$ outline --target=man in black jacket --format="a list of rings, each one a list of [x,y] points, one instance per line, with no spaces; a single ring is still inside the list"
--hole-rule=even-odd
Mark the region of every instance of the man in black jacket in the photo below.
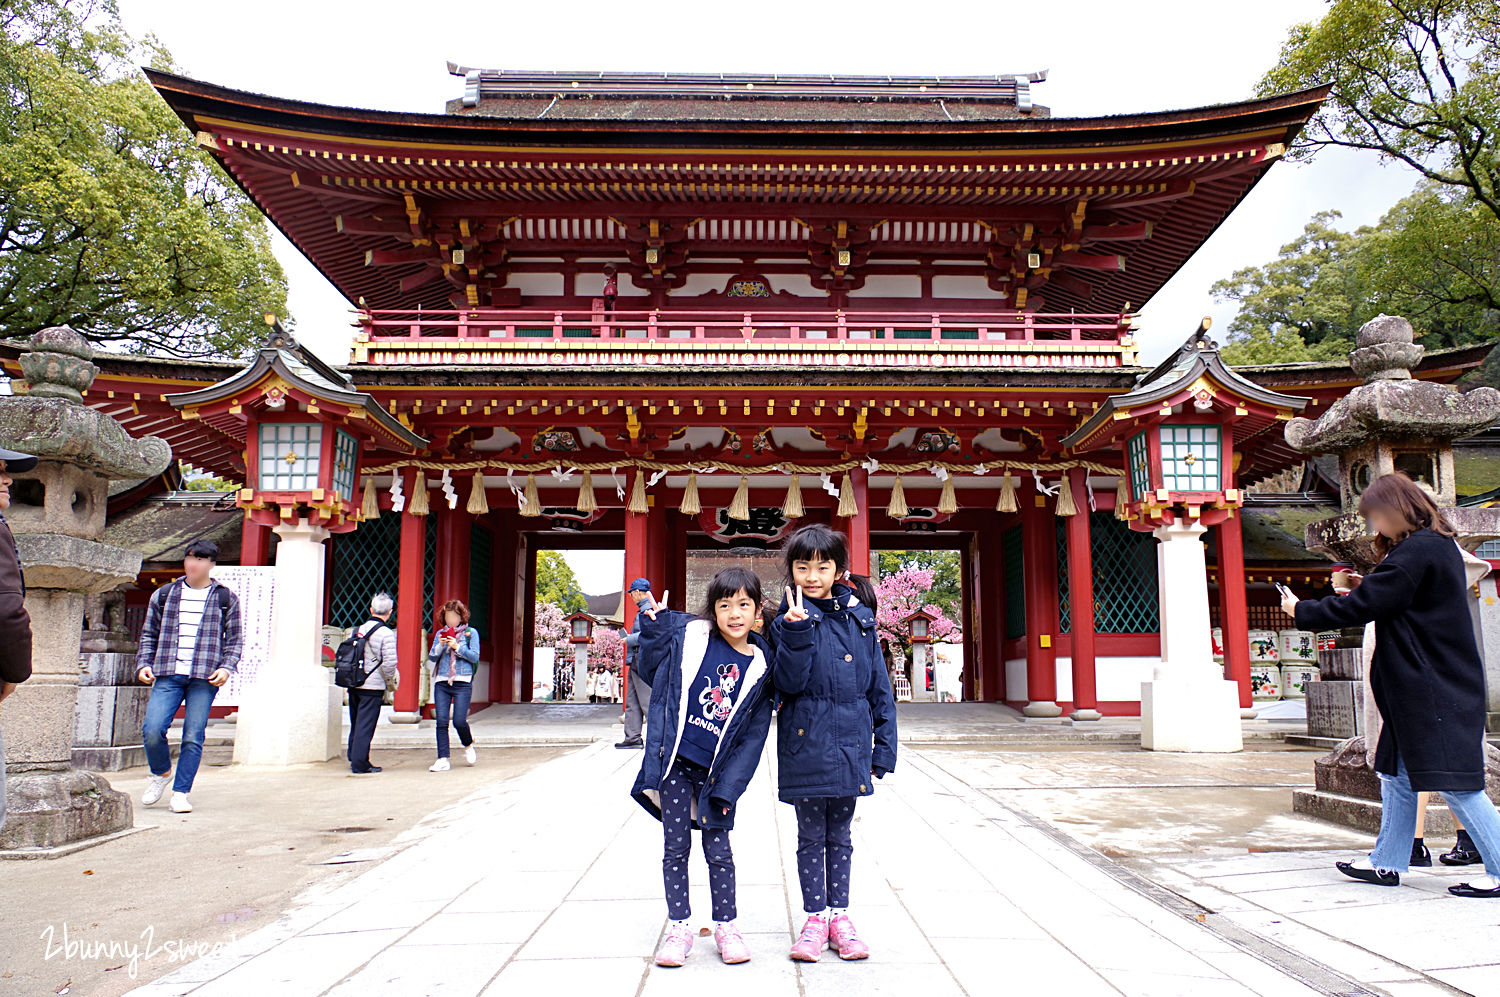
[[[2,512],[11,505],[10,487],[13,480],[9,472],[29,471],[38,463],[35,456],[0,448],[0,702],[31,676],[32,636],[29,615],[24,605],[25,585],[19,561],[18,547]],[[0,741],[0,828],[5,823],[5,774],[3,741]]]

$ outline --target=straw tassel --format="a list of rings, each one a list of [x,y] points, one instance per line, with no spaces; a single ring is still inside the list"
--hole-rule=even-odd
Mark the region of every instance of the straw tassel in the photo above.
[[[950,474],[944,481],[936,512],[943,514],[955,514],[958,510],[958,504],[956,499],[954,479]]]
[[[361,512],[361,519],[370,520],[379,518],[380,512],[376,493],[374,480],[372,476],[366,476]]]
[[[538,490],[534,474],[528,474],[524,492],[523,502],[519,511],[522,517],[540,517],[541,509]]]
[[[1001,489],[996,508],[996,512],[1007,513],[1014,513],[1018,511],[1018,504],[1016,494],[1015,481],[1007,470],[1003,475]]]
[[[413,516],[426,516],[429,512],[429,504],[427,480],[424,471],[419,471],[413,491],[405,510]]]
[[[473,476],[471,484],[471,491],[466,506],[466,510],[470,515],[481,516],[487,514],[490,510],[487,502],[486,483],[482,470],[476,470]]]
[[[784,518],[791,520],[801,518],[805,513],[800,488],[800,475],[793,475],[783,504],[782,511]]]
[[[910,511],[904,495],[904,489],[901,476],[897,475],[893,485],[886,513],[888,517],[897,520],[906,518]]]
[[[748,484],[748,478],[742,475],[738,487],[728,508],[727,513],[728,518],[743,521],[748,521],[750,517],[749,507]]]
[[[1117,520],[1125,520],[1129,518],[1128,506],[1130,501],[1126,477],[1122,475],[1118,478],[1115,499],[1114,515]]]
[[[682,515],[697,516],[702,512],[699,496],[696,472],[691,472],[678,510]]]
[[[1060,482],[1055,511],[1057,517],[1069,517],[1077,515],[1078,511],[1073,495],[1071,476],[1065,471]]]
[[[859,514],[858,505],[855,497],[853,485],[850,475],[846,472],[843,477],[840,489],[840,499],[837,511],[838,516],[846,519],[855,517]]]
[[[638,469],[634,481],[627,507],[628,512],[636,514],[646,514],[650,511],[645,486],[644,471]]]
[[[579,511],[585,514],[591,514],[597,510],[598,506],[594,489],[591,471],[583,471],[582,480],[576,505]]]

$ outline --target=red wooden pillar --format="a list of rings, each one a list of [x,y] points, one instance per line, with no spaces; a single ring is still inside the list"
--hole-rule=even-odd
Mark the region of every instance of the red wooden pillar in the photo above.
[[[653,596],[661,597],[660,580],[650,577],[652,557],[651,546],[652,513],[640,514],[627,511],[625,515],[624,546],[624,568],[622,584],[623,600],[622,614],[626,633],[630,632],[638,610],[628,592],[629,583],[638,577],[648,577],[653,587]],[[622,674],[622,703],[627,700],[631,661],[628,652]]]
[[[1054,513],[1048,506],[1047,497],[1027,481],[1020,497],[1024,567],[1028,704],[1022,712],[1029,717],[1056,717],[1062,713],[1057,705],[1055,640],[1058,632],[1057,563],[1056,527]]]
[[[1091,522],[1086,481],[1087,470],[1076,468],[1069,472],[1064,485],[1071,488],[1077,514],[1068,518],[1065,525],[1068,557],[1070,606],[1071,664],[1074,710],[1069,716],[1076,721],[1102,719],[1097,709],[1095,625],[1091,543]]]
[[[398,669],[400,680],[394,696],[394,710],[399,713],[416,713],[420,681],[420,670],[426,649],[423,645],[423,598],[426,573],[425,552],[426,518],[402,511],[400,523],[398,589],[396,596],[396,627],[398,643]],[[409,497],[415,489],[416,471],[404,471],[403,489]]]
[[[972,541],[959,551],[960,559],[961,601],[959,621],[961,628],[964,666],[961,678],[962,695],[965,701],[974,701],[979,697],[977,660],[978,632],[975,620],[975,568],[974,545]]]
[[[975,534],[977,584],[973,618],[978,629],[978,654],[979,696],[983,701],[1000,702],[1005,699],[1004,637],[1005,603],[1003,549],[1002,544],[1003,532],[997,524],[995,529]]]
[[[666,535],[667,513],[665,506],[653,503],[647,516],[647,527],[648,545],[645,576],[650,580],[655,594],[660,597],[664,591],[674,598],[674,605],[685,606],[684,600],[687,594],[672,587],[669,567],[670,553]]]
[[[857,507],[856,515],[842,521],[849,540],[850,571],[855,574],[871,575],[871,552],[869,535],[870,517],[867,471],[861,467],[854,467],[847,472]]]
[[[272,536],[271,527],[251,522],[247,519],[242,522],[242,533],[240,559],[240,564],[246,566],[265,566],[270,564],[269,555]]]
[[[676,605],[687,607],[687,535],[691,522],[689,518],[669,509],[664,516],[663,525],[664,535],[660,542],[666,552],[666,565],[663,586],[679,596]]]
[[[1231,510],[1231,515],[1218,526],[1218,560],[1220,611],[1227,677],[1235,681],[1239,687],[1241,710],[1250,710],[1252,702],[1243,544],[1242,520],[1240,510]]]
[[[434,608],[436,616],[444,603],[451,599],[457,599],[468,603],[469,597],[472,527],[472,516],[462,509],[448,509],[445,501],[440,499],[435,512],[437,516],[436,539],[436,563],[433,567],[434,575]]]
[[[520,597],[521,591],[517,516],[502,512],[494,515],[492,557],[492,604],[490,616],[493,632],[491,639],[493,648],[490,678],[490,702],[510,703],[519,702],[522,621],[520,611]]]
[[[520,702],[531,702],[533,694],[535,651],[536,561],[536,548],[532,539],[527,533],[520,533],[518,540],[518,578],[522,594],[520,604],[521,633],[519,642],[520,660]]]

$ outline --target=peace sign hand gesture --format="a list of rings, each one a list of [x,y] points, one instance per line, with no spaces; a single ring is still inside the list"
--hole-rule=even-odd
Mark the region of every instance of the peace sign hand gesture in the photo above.
[[[799,622],[810,618],[805,608],[805,597],[800,585],[795,588],[795,595],[791,587],[786,588],[786,597],[788,604],[788,608],[784,615],[784,619],[788,622]]]
[[[663,598],[658,602],[649,592],[646,599],[642,601],[641,610],[654,622],[657,618],[657,610],[666,608],[666,600],[669,593],[664,591]]]

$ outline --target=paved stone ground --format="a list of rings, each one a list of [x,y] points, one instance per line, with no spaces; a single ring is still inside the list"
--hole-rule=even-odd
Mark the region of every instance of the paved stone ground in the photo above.
[[[875,955],[864,964],[842,964],[830,951],[819,964],[799,966],[785,957],[801,908],[791,864],[796,835],[789,808],[774,801],[774,752],[747,793],[734,839],[740,886],[740,920],[756,958],[744,967],[720,966],[711,938],[700,938],[687,967],[663,971],[649,961],[665,922],[659,874],[660,827],[624,795],[640,757],[596,743],[446,808],[397,841],[406,848],[351,882],[310,892],[277,923],[133,992],[139,994],[501,994],[550,992],[650,996],[717,988],[736,994],[990,994],[1030,987],[1070,995],[1285,995],[1372,992],[1272,942],[1226,934],[1193,906],[973,783],[985,775],[959,752],[908,749],[899,770],[861,805],[855,826],[854,914]],[[705,868],[694,854],[694,920],[709,926]]]

